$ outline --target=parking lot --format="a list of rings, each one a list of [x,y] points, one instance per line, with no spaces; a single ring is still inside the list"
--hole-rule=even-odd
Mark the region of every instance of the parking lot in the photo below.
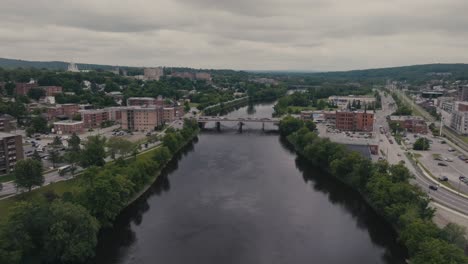
[[[460,150],[458,150],[448,144],[446,140],[442,138],[429,136],[424,136],[432,142],[430,150],[424,151],[418,151],[412,150],[412,152],[420,155],[418,158],[419,162],[433,175],[438,178],[442,178],[446,177],[449,183],[456,189],[460,188],[461,192],[468,193],[468,179],[466,184],[460,180],[460,176],[468,177],[468,163],[467,163],[459,157],[468,156]],[[410,149],[417,138],[413,135],[408,133],[406,137],[410,140],[405,141],[405,145]]]
[[[321,137],[325,137],[329,138],[334,142],[345,144],[361,144],[365,145],[370,144],[377,144],[378,140],[375,133],[362,132],[356,132],[340,131],[334,128],[333,124],[322,123],[318,123],[317,128]]]

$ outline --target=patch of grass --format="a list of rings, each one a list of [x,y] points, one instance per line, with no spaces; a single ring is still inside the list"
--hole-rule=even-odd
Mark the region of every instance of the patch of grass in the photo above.
[[[464,142],[468,144],[468,136],[461,136],[461,138]]]
[[[422,155],[418,153],[413,153],[413,155],[412,153],[413,157],[417,159],[422,157]]]
[[[0,176],[0,183],[6,182],[13,181],[15,178],[13,174],[8,174],[4,176]]]
[[[52,183],[46,186],[36,189],[32,190],[31,192],[27,192],[4,200],[0,200],[0,222],[6,218],[10,209],[14,206],[16,202],[28,200],[39,200],[43,199],[43,194],[49,191],[54,191],[57,195],[61,195],[68,191],[72,191],[77,182],[77,178],[76,178],[65,181],[58,182],[56,183]]]
[[[199,103],[189,103],[190,108],[191,107],[194,107],[195,108],[199,106]]]
[[[441,155],[437,153],[433,153],[435,154],[432,154],[432,156],[434,159],[439,158],[441,158]]]

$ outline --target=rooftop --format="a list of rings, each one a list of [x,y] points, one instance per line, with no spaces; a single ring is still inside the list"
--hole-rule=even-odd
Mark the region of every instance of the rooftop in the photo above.
[[[13,137],[18,135],[2,132],[0,132],[0,139],[2,139],[8,137]]]
[[[391,117],[390,115],[390,120],[392,121],[396,121],[413,120],[419,120],[424,121],[424,119],[422,117],[418,116],[398,116],[392,115]]]
[[[81,121],[67,120],[62,121],[54,122],[54,125],[73,125],[82,124],[85,122]]]

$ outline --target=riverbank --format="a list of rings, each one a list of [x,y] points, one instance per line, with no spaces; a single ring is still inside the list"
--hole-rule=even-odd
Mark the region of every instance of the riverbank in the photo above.
[[[397,230],[400,240],[407,248],[412,263],[436,263],[467,263],[468,259],[464,255],[462,249],[467,244],[463,237],[464,232],[456,232],[456,236],[461,239],[462,243],[455,245],[453,239],[447,235],[451,228],[439,229],[432,221],[434,210],[429,206],[430,198],[416,187],[409,183],[411,175],[404,165],[389,165],[383,161],[375,164],[357,153],[346,150],[343,146],[318,137],[314,132],[310,131],[296,120],[291,120],[280,123],[280,131],[289,131],[284,135],[297,153],[309,161],[312,165],[322,169],[330,175],[345,183],[360,193],[365,200]]]
[[[35,263],[49,262],[58,263],[66,262],[81,263],[94,256],[98,231],[113,225],[116,218],[122,211],[136,200],[152,185],[169,162],[176,156],[179,151],[196,137],[199,131],[198,124],[193,120],[186,120],[181,130],[167,130],[163,140],[163,145],[129,159],[119,159],[111,164],[107,164],[102,167],[91,167],[74,179],[47,186],[20,196],[2,201],[9,204],[2,208],[2,216],[9,215],[5,220],[0,231],[0,262],[11,263],[24,263],[33,257]],[[61,237],[68,237],[67,242],[63,241],[60,251],[49,247],[49,242],[54,225],[63,222],[65,226],[61,226]],[[13,236],[19,232],[24,233],[24,236],[14,241],[6,238]],[[44,212],[57,211],[57,215],[42,219]],[[26,240],[30,237],[35,237],[32,246]],[[79,214],[62,214],[68,211],[79,211]],[[33,226],[28,225],[30,221],[39,223]],[[84,221],[81,227],[76,226],[78,222]],[[80,228],[86,229],[86,232],[76,230]],[[79,241],[79,250],[75,250]],[[66,211],[59,211],[67,208]],[[30,208],[35,208],[32,212]]]

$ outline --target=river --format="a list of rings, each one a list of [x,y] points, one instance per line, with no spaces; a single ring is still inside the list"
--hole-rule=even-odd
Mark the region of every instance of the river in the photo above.
[[[277,134],[252,129],[254,125],[248,125],[242,134],[237,133],[234,124],[223,126],[221,133],[211,131],[203,132],[173,160],[151,188],[119,216],[113,228],[103,231],[100,236],[95,263],[104,264],[200,263],[245,264],[302,263],[393,264],[404,263],[405,251],[397,242],[396,234],[354,191],[327,175],[309,166],[282,142]],[[239,108],[228,115],[235,116],[271,117],[273,104],[260,104],[253,106]]]

